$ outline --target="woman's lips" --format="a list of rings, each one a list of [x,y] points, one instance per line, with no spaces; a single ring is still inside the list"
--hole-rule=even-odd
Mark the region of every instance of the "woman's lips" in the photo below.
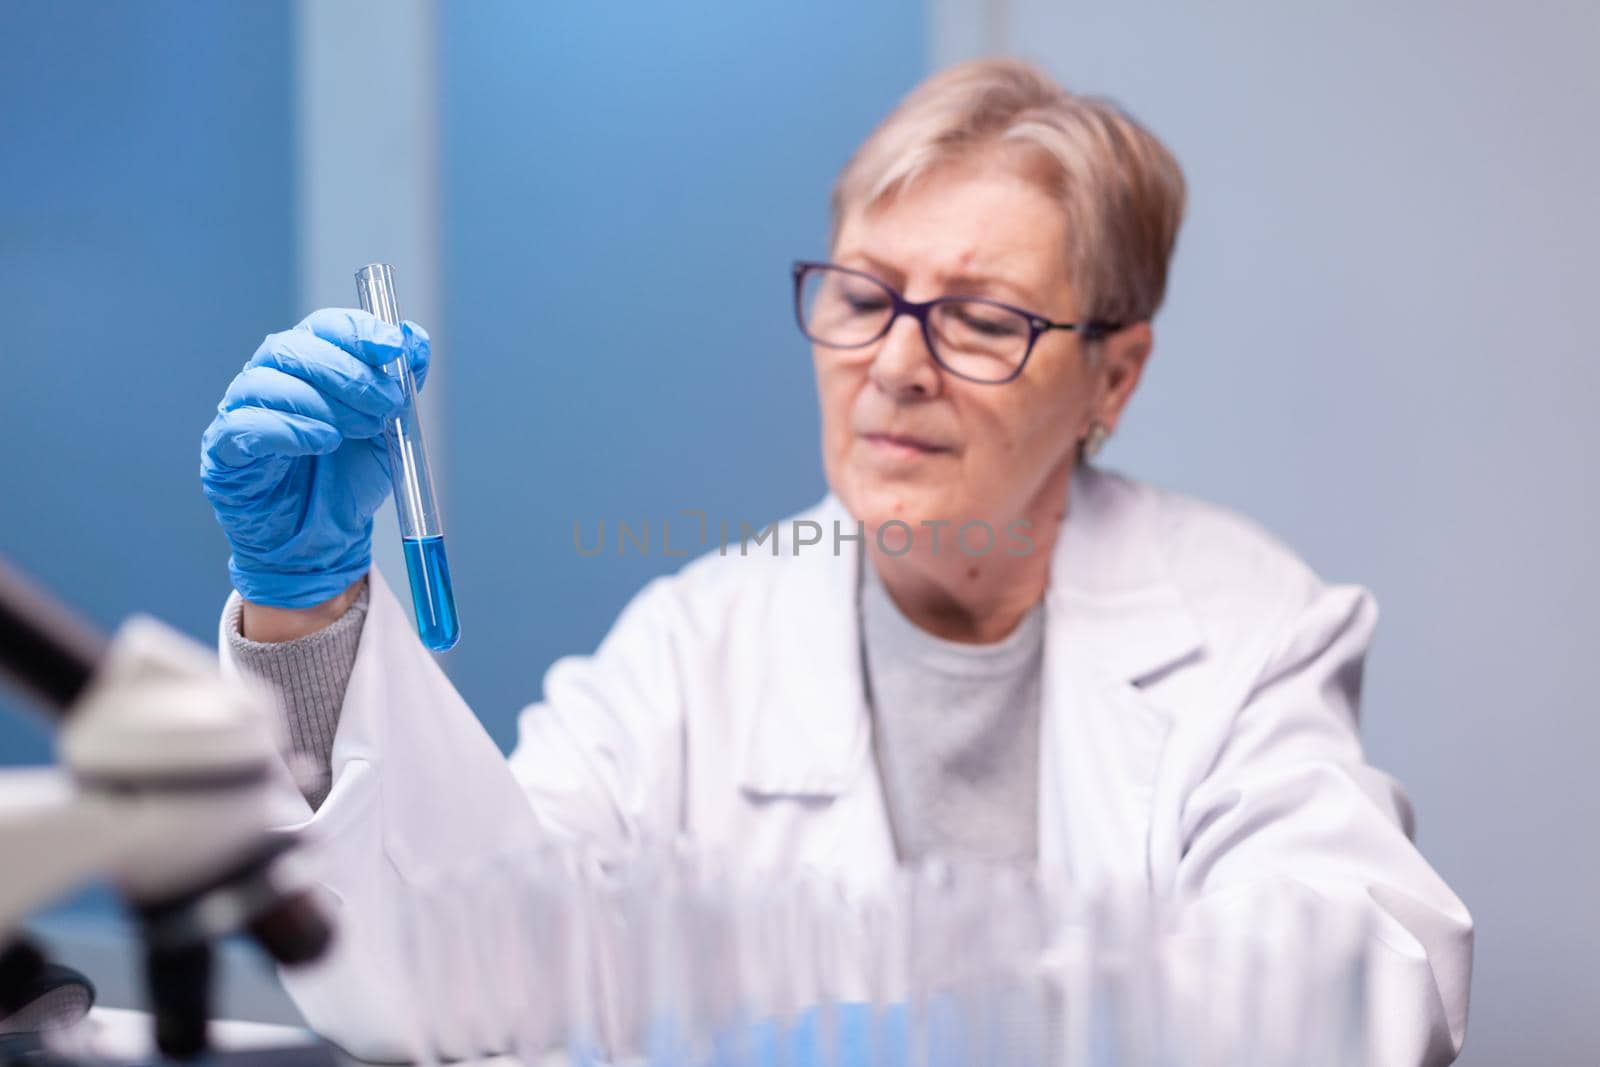
[[[917,456],[927,456],[950,453],[951,449],[922,439],[905,435],[881,433],[863,433],[862,438],[877,449],[892,455],[908,457]]]

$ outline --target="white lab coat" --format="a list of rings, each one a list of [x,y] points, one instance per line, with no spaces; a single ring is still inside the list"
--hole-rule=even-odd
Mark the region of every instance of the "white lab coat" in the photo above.
[[[417,639],[409,614],[374,573],[371,604],[333,749],[334,788],[315,816],[297,795],[285,798],[285,822],[306,825],[318,879],[335,903],[342,938],[330,961],[287,982],[311,1025],[351,1051],[373,1058],[398,1057],[408,1010],[401,935],[408,889],[427,873],[542,834],[618,842],[679,832],[759,866],[802,862],[851,878],[882,877],[895,863],[861,680],[855,598],[859,545],[846,541],[834,555],[832,531],[857,527],[833,496],[801,516],[823,529],[823,543],[791,551],[787,521],[780,555],[715,551],[642,589],[593,655],[562,658],[546,673],[542,700],[521,712],[517,749],[506,760]],[[1473,925],[1463,905],[1411,844],[1412,813],[1396,782],[1364,761],[1356,726],[1361,670],[1377,611],[1365,589],[1324,584],[1297,558],[1250,523],[1216,508],[1090,468],[1076,474],[1045,600],[1039,834],[1041,870],[1090,891],[1111,884],[1226,901],[1272,886],[1364,908],[1373,924],[1372,988],[1381,1009],[1372,1021],[1385,1064],[1447,1063],[1465,1038]]]

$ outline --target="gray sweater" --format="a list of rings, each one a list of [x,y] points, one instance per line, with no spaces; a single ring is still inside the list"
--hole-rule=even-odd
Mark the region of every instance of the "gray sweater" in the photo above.
[[[1011,634],[994,644],[977,645],[952,642],[929,634],[903,616],[870,564],[865,565],[860,607],[868,693],[873,712],[873,740],[899,859],[912,862],[936,854],[998,863],[1031,864],[1037,860],[1037,834],[1040,701],[1044,624],[1043,605],[1036,605]]]
[[[277,643],[254,642],[242,636],[239,598],[230,599],[224,627],[234,659],[241,670],[266,682],[276,692],[288,729],[291,765],[299,786],[313,809],[318,808],[331,789],[331,752],[345,692],[353,668],[369,603],[369,589],[364,582],[358,597],[344,615],[324,629],[292,641]]]

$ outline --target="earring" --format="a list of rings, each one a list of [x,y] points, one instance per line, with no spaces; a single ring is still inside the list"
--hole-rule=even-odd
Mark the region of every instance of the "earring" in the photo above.
[[[1110,432],[1103,423],[1096,421],[1090,428],[1082,441],[1082,455],[1085,460],[1091,460],[1097,456],[1110,436]]]

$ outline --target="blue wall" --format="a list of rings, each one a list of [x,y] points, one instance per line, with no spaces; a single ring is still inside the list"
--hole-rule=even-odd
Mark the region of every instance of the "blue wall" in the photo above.
[[[227,550],[198,487],[198,440],[223,389],[265,332],[291,322],[294,279],[291,134],[292,38],[289,4],[32,2],[8,2],[0,13],[0,344],[6,381],[0,392],[0,551],[107,627],[134,609],[151,612],[211,643],[227,586]],[[49,738],[0,694],[0,764],[48,760]]]
[[[624,603],[651,576],[683,564],[660,554],[660,522],[686,507],[756,524],[800,509],[823,493],[809,350],[791,323],[788,263],[826,250],[826,198],[833,176],[860,138],[925,71],[925,19],[920,0],[862,4],[839,0],[808,4],[719,0],[685,16],[669,5],[626,5],[626,15],[579,5],[488,3],[442,5],[442,82],[445,312],[436,358],[445,366],[446,522],[465,636],[446,661],[456,683],[502,746],[512,743],[516,710],[540,694],[543,671],[559,654],[592,650]],[[600,520],[651,521],[652,553],[580,558],[572,546],[572,522],[581,519],[590,538]],[[683,546],[689,520],[678,520],[672,543]]]

